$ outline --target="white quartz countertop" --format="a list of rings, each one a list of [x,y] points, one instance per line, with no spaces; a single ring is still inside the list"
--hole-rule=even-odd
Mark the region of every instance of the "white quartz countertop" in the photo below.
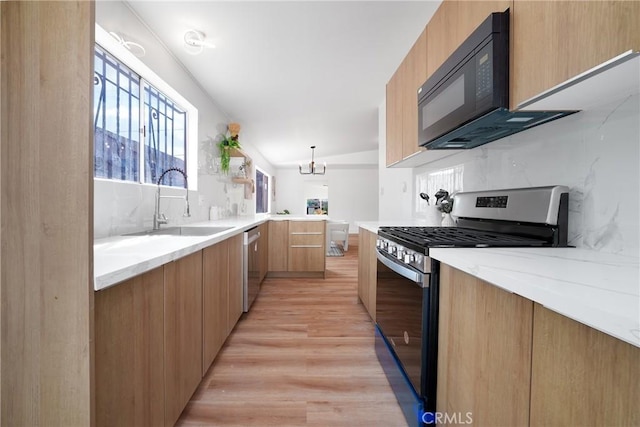
[[[183,236],[161,235],[126,236],[117,236],[94,240],[94,290],[101,290],[151,270],[164,264],[178,259],[231,237],[268,220],[281,221],[325,221],[329,219],[326,215],[309,215],[305,216],[287,215],[270,215],[265,214],[248,217],[240,217],[221,220],[199,222],[182,225],[190,227],[232,227],[222,232],[206,236]],[[170,228],[170,224],[162,228]]]
[[[431,248],[429,252],[431,257],[510,292],[517,294],[542,305],[549,309],[640,348],[640,260],[636,257],[631,257],[578,248]],[[370,222],[358,225],[377,234],[378,226],[393,225],[420,225],[404,222],[399,224]]]
[[[287,221],[285,220],[292,221],[328,221],[329,217],[326,215],[302,215],[280,214],[273,214],[268,217],[269,220],[276,221]]]
[[[184,225],[191,227],[232,227],[222,232],[206,236],[183,236],[161,235],[127,236],[117,236],[94,240],[94,290],[100,290],[141,274],[167,263],[178,259],[243,232],[270,219],[267,215],[260,217],[251,217],[201,222]]]

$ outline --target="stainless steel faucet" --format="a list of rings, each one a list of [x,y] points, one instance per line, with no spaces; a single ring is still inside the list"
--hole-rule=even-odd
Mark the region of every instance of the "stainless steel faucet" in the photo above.
[[[185,210],[184,217],[190,217],[190,211],[188,187],[187,174],[181,169],[173,167],[166,170],[161,174],[157,181],[157,188],[155,200],[155,208],[153,222],[153,230],[158,230],[161,224],[167,224],[168,220],[164,214],[160,212],[160,199],[162,198],[185,199]],[[161,196],[160,193],[161,188],[160,186],[163,179],[166,174],[173,171],[177,172],[183,175],[185,183],[186,196]]]

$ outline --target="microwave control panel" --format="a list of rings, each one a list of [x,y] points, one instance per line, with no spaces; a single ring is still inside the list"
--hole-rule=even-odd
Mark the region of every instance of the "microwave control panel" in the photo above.
[[[476,100],[480,100],[487,96],[493,95],[493,59],[492,55],[493,49],[493,43],[491,42],[482,48],[476,56]]]

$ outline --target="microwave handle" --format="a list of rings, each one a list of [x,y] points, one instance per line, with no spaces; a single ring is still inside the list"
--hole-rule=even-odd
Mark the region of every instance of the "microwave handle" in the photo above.
[[[393,271],[398,274],[410,280],[422,288],[428,287],[428,283],[425,284],[425,276],[423,273],[417,272],[394,261],[390,259],[385,255],[381,253],[379,249],[376,249],[377,258],[380,262]]]

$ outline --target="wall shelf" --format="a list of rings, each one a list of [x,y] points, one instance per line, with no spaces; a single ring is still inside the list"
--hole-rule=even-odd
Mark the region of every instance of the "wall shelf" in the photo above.
[[[229,150],[230,156],[231,157],[241,157],[247,159],[251,159],[248,155],[241,150],[237,148],[232,148]]]
[[[253,179],[244,177],[231,177],[231,182],[235,184],[240,184],[245,186],[244,198],[248,200],[252,199],[255,192],[255,185]],[[236,148],[231,148],[229,152],[231,158],[243,158],[245,166],[245,173],[250,176],[252,176],[252,159],[245,153],[241,150]]]
[[[248,178],[234,177],[233,176],[232,181],[233,183],[242,184],[252,184],[252,180]]]

